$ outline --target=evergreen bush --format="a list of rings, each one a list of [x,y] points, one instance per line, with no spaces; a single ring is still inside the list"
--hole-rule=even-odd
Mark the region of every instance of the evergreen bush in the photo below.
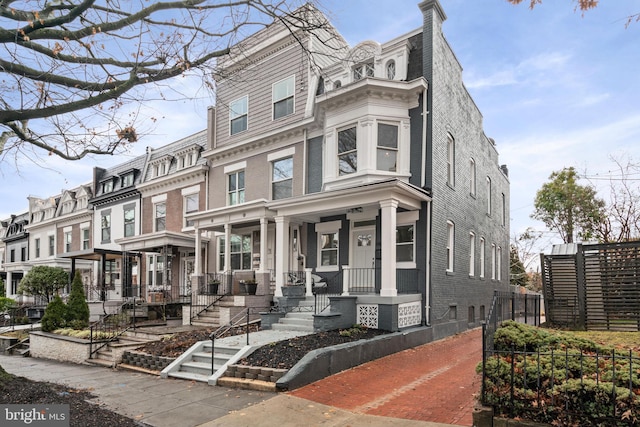
[[[41,320],[42,331],[51,332],[66,325],[66,306],[58,294],[56,295],[52,301],[48,304],[43,317]]]
[[[80,272],[76,271],[72,284],[71,290],[67,304],[66,316],[67,326],[77,329],[83,329],[87,327],[89,323],[90,312],[88,304],[86,300],[81,277]]]

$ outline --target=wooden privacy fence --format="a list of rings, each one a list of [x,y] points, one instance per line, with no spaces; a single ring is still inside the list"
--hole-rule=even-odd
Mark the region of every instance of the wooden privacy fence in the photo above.
[[[575,253],[565,254],[541,255],[542,275],[545,300],[545,312],[547,321],[557,325],[590,330],[640,331],[640,242],[625,242],[604,244],[578,245]]]

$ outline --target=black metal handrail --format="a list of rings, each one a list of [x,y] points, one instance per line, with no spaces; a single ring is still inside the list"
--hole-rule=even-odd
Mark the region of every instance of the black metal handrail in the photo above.
[[[90,350],[89,359],[93,358],[93,355],[110,343],[116,340],[123,334],[130,329],[136,327],[135,323],[136,315],[135,313],[136,307],[135,297],[132,301],[127,301],[122,304],[113,312],[107,314],[103,317],[90,325]],[[99,343],[94,348],[99,332],[104,332],[107,338],[103,339],[99,339]],[[133,316],[128,316],[125,311],[128,307],[133,307]]]
[[[214,373],[215,347],[215,339],[218,339],[232,328],[240,326],[246,326],[246,345],[249,345],[251,314],[255,314],[265,310],[266,309],[270,311],[271,307],[247,307],[245,311],[240,312],[230,319],[229,323],[220,326],[214,331],[210,335],[212,345],[211,352],[211,372]],[[259,309],[260,311],[254,311]]]

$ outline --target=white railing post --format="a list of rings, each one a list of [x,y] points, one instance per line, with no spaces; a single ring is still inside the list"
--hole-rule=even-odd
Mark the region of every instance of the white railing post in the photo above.
[[[347,296],[349,295],[350,279],[350,266],[347,265],[342,267],[343,269],[343,290],[342,295]]]

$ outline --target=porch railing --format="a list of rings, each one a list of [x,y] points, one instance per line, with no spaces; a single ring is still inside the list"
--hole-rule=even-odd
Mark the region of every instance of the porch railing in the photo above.
[[[193,319],[226,296],[232,294],[233,288],[233,272],[225,272],[221,273],[208,273],[205,278],[205,283],[199,284],[197,295],[192,298],[190,309],[190,319]]]
[[[136,312],[136,300],[134,297],[133,300],[125,302],[116,308],[117,309],[107,314],[97,321],[90,324],[90,335],[89,358],[91,359],[98,351],[117,339],[128,330],[135,327]]]

